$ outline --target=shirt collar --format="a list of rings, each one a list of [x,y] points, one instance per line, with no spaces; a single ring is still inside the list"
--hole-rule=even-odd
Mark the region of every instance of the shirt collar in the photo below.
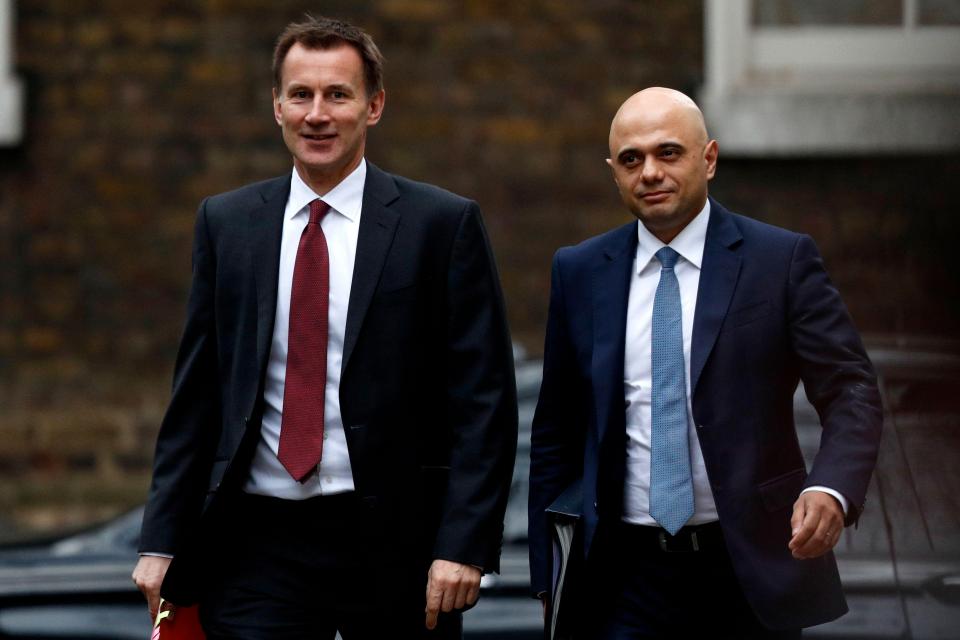
[[[361,212],[367,167],[365,159],[361,159],[360,163],[352,172],[325,195],[318,195],[304,182],[295,168],[292,172],[291,185],[287,217],[291,219],[301,212],[315,199],[320,198],[331,207],[331,209],[353,221],[358,220]]]
[[[710,212],[710,202],[708,198],[705,204],[695,218],[668,244],[683,258],[697,268],[701,267],[704,248]],[[657,251],[667,245],[654,236],[641,221],[638,225],[638,242],[636,266],[638,274],[646,267]]]

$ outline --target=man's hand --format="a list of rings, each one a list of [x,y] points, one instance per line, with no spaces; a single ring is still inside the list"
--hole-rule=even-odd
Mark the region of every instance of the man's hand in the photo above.
[[[449,612],[455,609],[462,609],[468,604],[472,605],[477,601],[479,594],[481,571],[475,567],[445,560],[436,559],[432,563],[428,573],[428,580],[426,592],[426,628],[431,630],[436,627],[439,611]]]
[[[824,492],[815,490],[802,493],[795,503],[791,523],[793,536],[788,545],[793,557],[799,559],[811,559],[821,556],[834,547],[841,536],[844,524],[844,515],[840,503],[832,496]]]
[[[144,555],[140,557],[134,569],[132,576],[134,582],[147,599],[151,620],[155,619],[157,614],[160,600],[160,588],[168,568],[171,562],[171,558]]]

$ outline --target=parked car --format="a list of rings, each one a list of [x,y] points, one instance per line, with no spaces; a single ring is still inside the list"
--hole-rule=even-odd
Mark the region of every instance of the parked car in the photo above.
[[[101,526],[56,540],[0,548],[0,637],[35,640],[64,639],[145,640],[151,634],[146,603],[131,581],[143,510],[141,506]]]
[[[867,499],[867,508],[857,528],[846,530],[836,552],[851,612],[837,621],[806,630],[806,638],[900,638],[911,639],[956,638],[960,629],[960,343],[919,342],[872,339],[870,353],[878,369],[885,408],[885,426],[878,465]],[[145,604],[129,578],[135,560],[141,508],[99,527],[55,540],[0,548],[0,638],[141,640],[150,634]],[[520,416],[518,451],[506,520],[501,574],[484,576],[480,604],[465,615],[465,635],[469,640],[541,638],[540,603],[530,598],[526,534],[530,428],[542,371],[539,360],[519,360],[517,370]],[[798,436],[809,465],[817,451],[820,431],[817,415],[799,389],[795,401]]]

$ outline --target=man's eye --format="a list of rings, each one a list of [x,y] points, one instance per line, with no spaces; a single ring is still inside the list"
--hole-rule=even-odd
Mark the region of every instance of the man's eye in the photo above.
[[[668,158],[674,157],[677,155],[677,151],[673,149],[666,149],[661,152],[661,157]]]
[[[622,161],[624,165],[631,166],[638,162],[638,156],[633,154],[629,154],[622,157]]]
[[[331,98],[335,100],[342,100],[347,98],[347,94],[345,92],[339,91],[335,91],[331,93]]]
[[[291,98],[299,100],[308,99],[308,92],[304,90],[299,90],[291,93]]]

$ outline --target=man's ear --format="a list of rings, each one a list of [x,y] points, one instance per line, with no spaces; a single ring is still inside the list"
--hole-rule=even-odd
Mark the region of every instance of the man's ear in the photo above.
[[[385,90],[381,89],[369,99],[368,106],[367,125],[372,126],[378,123],[382,115],[385,104]]]
[[[617,179],[613,161],[610,157],[604,160],[610,168],[615,183],[619,188],[619,183]]]
[[[276,123],[280,126],[282,124],[281,107],[278,92],[275,86],[272,91],[273,107],[274,114]]]
[[[706,163],[706,173],[708,181],[709,180],[715,177],[719,151],[719,146],[717,140],[710,140],[707,144],[704,153],[704,159]]]

